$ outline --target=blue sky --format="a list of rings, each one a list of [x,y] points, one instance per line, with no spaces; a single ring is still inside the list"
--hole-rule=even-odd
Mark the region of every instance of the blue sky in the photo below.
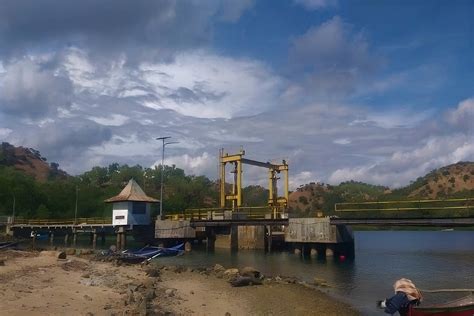
[[[0,140],[36,149],[70,173],[77,174],[96,166],[114,162],[152,166],[160,162],[160,146],[153,138],[165,135],[180,143],[167,149],[167,160],[190,173],[216,177],[218,149],[223,147],[232,152],[243,146],[251,158],[267,161],[289,160],[292,187],[312,181],[336,183],[350,179],[396,187],[404,185],[435,168],[464,160],[474,160],[474,3],[470,1],[370,1],[310,0],[267,1],[251,0],[161,1],[91,0],[77,1],[47,0],[40,3],[32,0],[18,1],[2,0],[0,4],[0,77]],[[250,167],[246,172],[246,184],[266,184],[266,178]]]

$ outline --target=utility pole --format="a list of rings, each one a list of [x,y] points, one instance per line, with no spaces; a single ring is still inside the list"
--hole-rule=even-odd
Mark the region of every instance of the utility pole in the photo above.
[[[15,216],[16,199],[14,192],[12,192],[13,198],[12,214],[12,224],[14,224]]]
[[[165,146],[170,144],[174,144],[179,142],[165,142],[165,140],[171,138],[171,136],[166,136],[164,137],[159,137],[155,139],[157,140],[161,140],[162,142],[162,152],[161,171],[161,176],[160,195],[160,211],[159,216],[162,220],[164,218],[163,215],[163,184],[164,166]]]
[[[77,218],[78,202],[78,187],[76,184],[76,193],[75,206],[75,210],[74,225],[77,225]]]

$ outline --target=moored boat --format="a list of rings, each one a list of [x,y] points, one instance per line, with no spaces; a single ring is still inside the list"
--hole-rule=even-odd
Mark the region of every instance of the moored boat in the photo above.
[[[410,311],[409,316],[470,316],[474,315],[474,289],[447,289],[449,290],[444,290],[422,291],[425,292],[435,293],[448,292],[471,292],[470,294],[464,297],[455,300],[440,304],[436,304],[429,306],[417,306],[413,307]]]
[[[175,256],[179,255],[183,253],[184,244],[180,244],[169,248],[161,247],[147,246],[137,250],[132,251],[130,250],[125,250],[121,255],[119,259],[122,261],[129,263],[140,263],[146,260],[150,260],[162,256]]]

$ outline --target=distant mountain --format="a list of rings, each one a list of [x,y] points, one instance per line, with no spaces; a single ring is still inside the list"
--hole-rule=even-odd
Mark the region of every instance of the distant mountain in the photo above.
[[[458,163],[443,167],[432,171],[426,175],[417,179],[408,185],[404,187],[396,189],[352,181],[344,182],[335,186],[322,183],[311,183],[301,186],[289,195],[289,211],[305,216],[313,216],[320,212],[331,212],[334,208],[334,203],[345,202],[352,202],[381,201],[415,199],[438,199],[470,197],[474,197],[474,162],[458,162]]]
[[[458,162],[458,163],[446,166],[432,171],[423,177],[418,178],[414,182],[407,186],[393,191],[393,194],[405,195],[411,198],[437,199],[442,198],[455,197],[461,194],[461,195],[474,197],[474,162]]]
[[[68,177],[67,173],[59,169],[59,164],[52,162],[48,163],[46,158],[42,157],[39,151],[32,148],[16,147],[6,142],[2,142],[0,149],[0,166],[8,166],[32,176],[39,181],[45,181],[54,178],[64,178]]]
[[[323,183],[311,183],[301,186],[295,191],[290,193],[289,200],[289,211],[297,213],[304,216],[315,216],[319,212],[327,213],[334,209],[334,204],[340,202],[349,202],[372,201],[378,200],[382,196],[390,192],[389,188],[381,186],[374,185],[353,181],[348,181],[335,186]]]

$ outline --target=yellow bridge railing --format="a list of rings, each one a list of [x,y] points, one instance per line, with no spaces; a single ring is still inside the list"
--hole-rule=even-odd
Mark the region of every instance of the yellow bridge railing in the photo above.
[[[226,218],[229,214],[232,219],[268,219],[276,217],[277,218],[284,218],[285,214],[284,210],[274,210],[266,206],[264,207],[243,207],[234,209],[210,208],[201,208],[187,209],[183,212],[174,214],[169,214],[165,216],[166,219],[175,220],[218,220],[229,219],[231,218]]]
[[[389,201],[356,202],[336,203],[335,206],[335,211],[338,212],[372,211],[427,211],[450,210],[474,210],[474,198],[461,198],[459,199],[448,199],[426,200],[411,200]]]
[[[66,225],[98,225],[102,224],[107,225],[112,224],[112,217],[92,217],[90,218],[64,219],[35,219],[15,218],[13,224],[14,225],[41,225],[48,226],[48,225],[52,226],[57,225],[57,226]]]

